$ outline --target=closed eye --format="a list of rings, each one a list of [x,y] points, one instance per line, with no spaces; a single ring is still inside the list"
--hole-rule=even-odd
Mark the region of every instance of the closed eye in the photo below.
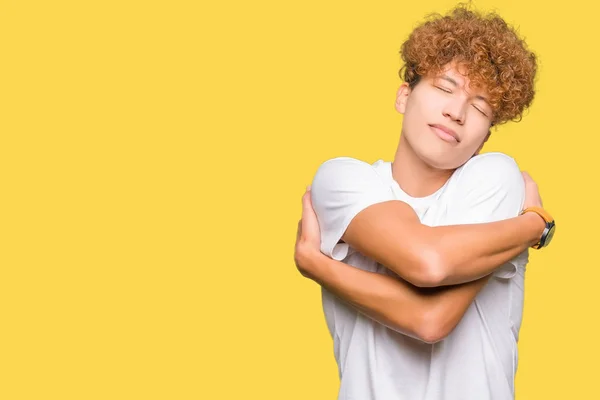
[[[482,109],[475,105],[472,106],[483,115],[487,117],[487,115]]]
[[[434,86],[437,88],[442,91],[446,92],[447,93],[451,93],[453,92],[449,89],[439,86]]]

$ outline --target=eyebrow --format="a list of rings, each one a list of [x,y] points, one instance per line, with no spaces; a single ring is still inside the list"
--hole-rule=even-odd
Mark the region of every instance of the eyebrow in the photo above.
[[[440,78],[447,81],[451,83],[455,86],[458,87],[458,82],[452,78],[447,75],[442,75]]]
[[[460,86],[459,85],[458,82],[454,79],[447,75],[443,75],[439,78],[451,83],[452,84],[456,87]],[[475,98],[479,100],[481,100],[489,104],[490,104],[488,98],[487,98],[484,96],[480,95],[476,95]]]
[[[488,99],[484,96],[480,95],[476,95],[475,97],[476,99],[486,102],[491,108],[491,105]]]

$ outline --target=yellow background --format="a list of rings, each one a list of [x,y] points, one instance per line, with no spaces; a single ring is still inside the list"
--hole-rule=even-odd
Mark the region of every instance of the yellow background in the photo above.
[[[455,3],[448,1],[349,2],[345,1],[57,1],[1,1],[0,8],[0,399],[335,399],[338,384],[332,346],[321,312],[318,285],[300,276],[293,263],[293,248],[302,192],[321,162],[335,156],[391,160],[398,140],[402,118],[393,109],[401,44],[415,24],[432,11],[444,12]],[[600,355],[598,317],[598,208],[593,190],[597,186],[598,158],[598,4],[581,0],[560,3],[512,1],[474,3],[483,10],[497,9],[528,41],[540,61],[538,94],[523,122],[500,127],[484,150],[508,152],[539,182],[545,204],[559,222],[552,247],[532,254],[528,272],[517,384],[517,399],[600,399],[596,370]]]

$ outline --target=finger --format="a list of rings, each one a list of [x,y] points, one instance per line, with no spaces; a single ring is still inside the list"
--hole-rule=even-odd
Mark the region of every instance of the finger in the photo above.
[[[302,227],[303,231],[306,234],[310,235],[317,230],[318,225],[317,216],[312,204],[310,192],[306,192],[302,199],[303,203],[302,218]]]
[[[533,186],[537,185],[529,173],[525,172],[522,172],[523,178],[526,185]]]
[[[296,240],[299,240],[301,236],[302,230],[302,220],[299,220],[297,228],[297,233]]]
[[[302,220],[306,214],[307,208],[307,200],[310,200],[310,196],[308,191],[306,191],[302,196],[301,200],[302,204],[302,214],[300,222],[301,224]]]
[[[307,216],[311,216],[310,215],[309,197],[308,193],[305,193],[302,198],[302,218],[300,222],[301,226],[303,226],[306,224]]]
[[[310,196],[310,192],[306,191],[302,198],[303,209],[303,213],[309,211],[309,208],[312,209],[311,199]]]

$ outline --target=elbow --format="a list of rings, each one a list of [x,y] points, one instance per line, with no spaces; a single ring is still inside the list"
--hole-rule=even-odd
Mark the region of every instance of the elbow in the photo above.
[[[445,339],[452,331],[457,324],[447,320],[445,315],[433,311],[423,316],[417,333],[418,339],[426,343],[431,344],[437,343]]]
[[[440,342],[448,336],[449,332],[445,332],[437,327],[427,327],[418,333],[418,339],[428,344],[434,344]]]
[[[436,248],[430,248],[432,249],[421,250],[418,256],[418,266],[415,270],[415,276],[409,281],[414,285],[420,287],[436,287],[444,285],[445,282],[448,276],[448,269],[446,264],[444,258]]]

